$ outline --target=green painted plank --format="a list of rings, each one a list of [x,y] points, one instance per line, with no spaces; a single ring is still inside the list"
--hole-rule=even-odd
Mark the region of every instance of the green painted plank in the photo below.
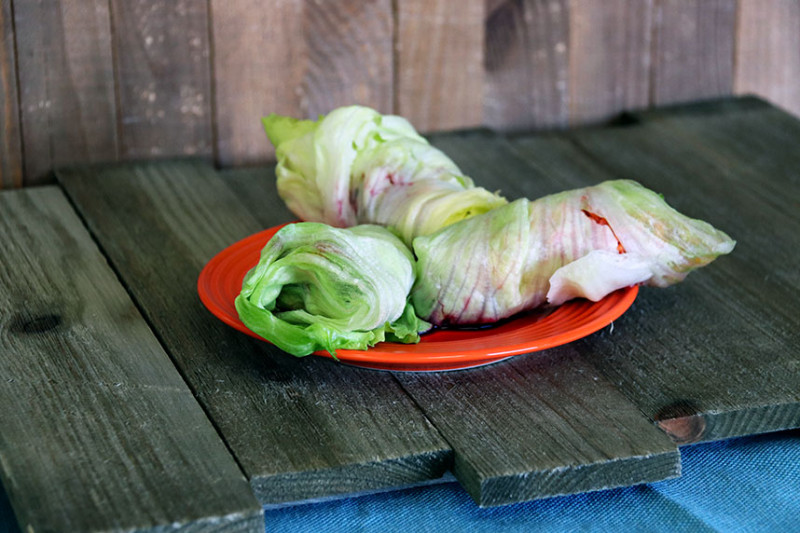
[[[193,396],[61,192],[55,186],[0,193],[0,332],[0,452],[0,474],[22,531],[161,530],[178,526],[190,532],[215,527],[224,531],[263,531],[262,512],[242,473]]]
[[[225,247],[267,226],[286,221],[278,197],[265,196],[260,207],[266,222],[258,223],[210,166],[190,161],[77,168],[59,172],[59,177],[94,234],[238,460],[262,503],[276,503],[383,489],[438,479],[451,464],[451,449],[390,374],[349,367],[318,357],[294,358],[269,345],[238,332],[218,321],[200,304],[196,287],[197,275],[208,260]]]
[[[579,130],[565,137],[522,137],[511,140],[516,154],[553,179],[581,175],[586,184],[614,178],[632,178],[663,194],[672,205],[691,216],[704,219],[730,233],[739,242],[733,253],[667,290],[642,290],[633,308],[616,323],[615,334],[601,334],[581,344],[594,349],[588,357],[620,390],[680,443],[716,439],[799,426],[800,420],[800,276],[796,268],[800,246],[796,176],[791,169],[796,156],[791,149],[791,139],[800,140],[797,122],[756,100],[746,99],[685,106],[628,116],[620,127]],[[768,135],[784,142],[766,142],[758,138]],[[747,118],[754,114],[762,117],[760,122]]]
[[[438,374],[403,374],[396,376],[424,410],[455,450],[454,475],[480,506],[494,506],[548,497],[663,480],[680,475],[680,459],[677,447],[571,346],[521,356],[483,368]]]
[[[573,350],[558,350],[544,354],[531,354],[510,362],[460,372],[415,374],[397,373],[396,377],[453,448],[455,455],[454,474],[480,506],[493,506],[551,496],[660,480],[678,475],[680,465],[677,447]],[[276,211],[264,208],[275,195],[274,172],[269,167],[223,171],[221,175],[230,188],[257,218],[267,225]],[[491,148],[476,153],[468,151],[469,156],[495,169],[499,166],[504,175],[512,175],[525,167],[514,168],[513,160],[490,160],[500,152]],[[436,137],[437,141],[452,140],[451,150],[458,153],[456,136],[445,134]],[[286,209],[277,207],[285,221],[293,219]],[[487,135],[481,132],[465,136],[472,140]],[[520,189],[511,187],[509,191],[519,195]]]

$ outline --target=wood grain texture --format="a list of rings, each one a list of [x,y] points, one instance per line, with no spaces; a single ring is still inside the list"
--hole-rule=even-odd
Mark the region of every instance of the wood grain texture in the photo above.
[[[745,101],[740,112],[720,114],[698,105],[669,118],[670,112],[638,115],[625,127],[579,131],[572,136],[579,146],[556,166],[561,170],[579,164],[583,173],[594,163],[596,171],[584,175],[588,183],[614,178],[632,178],[664,194],[669,203],[688,215],[702,218],[730,233],[738,242],[735,251],[672,288],[643,290],[632,309],[615,323],[615,333],[603,333],[584,345],[593,349],[589,358],[630,399],[681,443],[719,439],[800,425],[800,326],[799,322],[800,281],[796,269],[800,222],[796,217],[800,195],[792,145],[799,137],[798,122],[784,114],[779,120],[766,118],[781,112]],[[528,159],[542,165],[541,151],[522,139],[514,144]],[[794,125],[781,127],[782,120]]]
[[[573,0],[569,6],[570,18],[568,53],[569,57],[569,121],[574,124],[585,124],[605,120],[624,109],[637,109],[647,107],[649,103],[650,75],[652,40],[653,0]]]
[[[274,157],[274,150],[265,135],[260,118],[272,112],[297,117],[305,115],[301,105],[301,87],[307,59],[301,37],[303,33],[303,0],[266,3],[259,0],[211,0],[211,8],[214,52],[213,57],[215,93],[215,122],[217,145],[217,157],[222,164],[252,164]]]
[[[441,374],[404,373],[396,376],[455,449],[454,475],[480,506],[493,506],[552,496],[655,481],[677,476],[680,472],[680,459],[677,447],[570,346],[522,356],[484,368]]]
[[[163,530],[178,527],[193,532],[213,527],[225,531],[263,531],[262,512],[238,466],[61,192],[55,188],[45,187],[0,194],[0,245],[4,251],[0,258],[0,402],[4,406],[0,414],[0,474],[21,527],[25,531]]]
[[[586,185],[586,176],[595,171],[596,165],[590,161],[574,161],[569,165],[561,165],[565,158],[569,158],[576,151],[573,143],[563,133],[504,136],[488,131],[474,131],[430,136],[431,143],[454,159],[465,174],[473,178],[476,184],[492,190],[499,190],[509,201],[523,197],[531,199]],[[531,158],[526,152],[534,150],[537,156]]]
[[[209,30],[207,3],[188,0],[163,1],[159,0],[139,0],[134,2],[111,0],[116,68],[116,79],[120,119],[119,129],[121,154],[128,159],[188,155],[212,156],[212,147]]]
[[[302,102],[307,116],[312,117],[327,113],[339,106],[357,104],[370,106],[384,113],[393,112],[393,17],[391,0],[338,0],[334,2],[307,2],[304,20],[309,59],[302,89]]]
[[[655,31],[652,62],[653,69],[651,105],[661,105],[676,102],[707,99],[732,94],[733,90],[733,74],[737,0],[656,0]]]
[[[584,129],[568,135],[519,136],[506,140],[486,132],[435,136],[432,142],[453,156],[465,173],[484,186],[501,189],[510,198],[538,196],[616,178],[629,177],[665,194],[671,204],[691,216],[702,218],[731,233],[738,241],[737,250],[677,286],[666,290],[644,289],[630,311],[616,321],[613,334],[609,329],[581,343],[580,349],[603,374],[680,444],[800,426],[800,379],[798,326],[800,278],[792,265],[797,263],[800,197],[796,143],[800,136],[800,122],[762,101],[750,98],[681,106],[627,116],[617,127]]]
[[[15,42],[13,26],[13,16],[10,2],[3,2],[0,6],[0,156],[0,189],[22,187],[23,173],[21,135],[19,121],[16,56]]]
[[[481,506],[492,506],[555,495],[651,481],[678,475],[679,459],[676,447],[639,412],[571,350],[559,350],[546,354],[530,354],[513,363],[504,363],[462,372],[395,375],[455,450],[455,476]],[[485,137],[476,139],[477,134],[432,136],[433,143],[455,156],[463,168],[473,170],[479,167],[508,177],[515,183],[539,180],[537,175],[519,179],[524,163],[517,166],[508,151],[499,150]],[[270,196],[273,180],[263,180],[269,169],[225,171],[220,175],[260,220],[270,217],[270,210],[264,208],[264,199]],[[477,173],[472,177],[491,183],[490,177]],[[584,403],[599,406],[597,411],[585,407]],[[503,161],[490,159],[497,152]],[[479,143],[485,150],[475,150]]]
[[[484,27],[485,9],[484,0],[464,0],[456,5],[446,0],[397,0],[396,5],[396,107],[395,112],[407,118],[420,131],[456,129],[479,125],[483,123],[484,57]]]
[[[736,63],[734,83],[734,91],[739,94],[748,93],[758,94],[783,107],[796,115],[800,115],[800,30],[800,3],[790,0],[773,0],[766,2],[754,0],[740,0],[737,20]]]
[[[25,185],[35,185],[51,180],[50,173],[55,166],[76,162],[114,161],[118,156],[118,147],[109,8],[106,0],[18,0],[13,3],[17,46],[20,110],[24,158]]]
[[[258,496],[265,504],[387,488],[439,478],[450,465],[451,450],[390,374],[349,367],[318,357],[294,358],[267,343],[250,338],[221,323],[202,306],[197,297],[196,280],[203,265],[224,247],[267,226],[286,221],[280,200],[274,195],[263,196],[262,223],[258,223],[210,166],[186,162],[71,170],[58,173],[69,194],[148,318],[244,470]]]
[[[308,0],[267,3],[250,0],[212,0],[217,140],[219,161],[224,165],[262,163],[275,154],[264,133],[260,118],[273,112],[301,118],[315,118],[339,106],[357,104],[373,107],[384,113],[391,112],[393,105],[393,86],[392,13],[390,0],[315,2]]]
[[[567,125],[569,119],[568,90],[569,56],[569,2],[565,0],[510,0],[496,3],[486,17],[485,57],[486,81],[484,107],[486,125],[502,130],[540,129]]]

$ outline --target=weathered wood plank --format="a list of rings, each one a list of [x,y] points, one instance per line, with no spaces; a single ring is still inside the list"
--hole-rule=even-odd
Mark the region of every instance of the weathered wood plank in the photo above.
[[[268,166],[226,169],[218,171],[220,176],[228,188],[236,197],[240,203],[253,217],[260,224],[264,227],[274,226],[274,220],[290,221],[298,219],[286,206],[284,202],[278,201],[276,185],[275,165]]]
[[[203,265],[221,249],[265,226],[287,221],[277,196],[265,196],[262,214],[266,223],[257,223],[211,167],[187,162],[70,170],[59,173],[64,186],[159,335],[243,468],[261,502],[273,503],[387,488],[439,478],[451,463],[451,450],[390,374],[348,367],[323,358],[295,358],[224,325],[203,308],[197,298],[196,279]]]
[[[218,158],[222,164],[251,164],[265,161],[275,154],[265,135],[259,118],[273,112],[298,117],[314,118],[342,105],[359,104],[390,112],[393,106],[393,65],[391,0],[312,2],[298,0],[268,4],[255,0],[212,0],[211,9],[213,30],[217,139]]]
[[[23,177],[23,170],[21,146],[21,135],[19,121],[19,105],[17,85],[17,74],[15,41],[13,27],[13,18],[10,2],[3,2],[0,6],[0,122],[2,126],[0,130],[0,189],[4,188],[21,187]]]
[[[216,151],[218,160],[224,165],[258,163],[274,157],[274,150],[265,136],[260,118],[272,112],[297,117],[303,116],[299,95],[304,69],[305,55],[301,47],[303,0],[266,3],[259,0],[210,0],[214,49]]]
[[[113,18],[114,52],[117,65],[116,76],[121,121],[119,125],[121,154],[127,158],[148,158],[187,155],[210,156],[212,152],[210,66],[208,18],[207,3],[182,0],[167,2],[156,0],[142,0],[135,2],[111,0]]]
[[[114,161],[118,156],[118,145],[109,6],[107,0],[78,0],[56,1],[17,0],[13,1],[17,48],[20,107],[24,161],[25,185],[34,185],[49,181],[54,166],[76,162]]]
[[[649,102],[653,0],[573,0],[570,4],[568,57],[569,71],[569,112],[570,124],[584,124],[604,120],[624,109],[646,108]]]
[[[569,121],[568,88],[569,0],[525,0],[519,1],[494,2],[486,15],[485,105],[485,124],[499,130],[517,130],[532,128],[545,128],[565,126]]]
[[[306,116],[315,118],[320,114],[325,114],[340,106],[358,104],[370,106],[384,113],[392,113],[394,96],[393,91],[394,72],[393,45],[393,17],[391,0],[338,0],[324,3],[307,2],[304,19],[304,33],[306,37],[309,57],[302,87],[303,102]]]
[[[467,0],[460,2],[457,7],[445,0],[397,0],[396,5],[396,107],[395,112],[407,118],[420,131],[446,130],[480,125],[483,121],[483,106],[484,74],[483,61],[485,0]]]
[[[515,366],[512,370],[492,367],[481,369],[485,374],[477,381],[466,378],[451,384],[461,392],[460,396],[436,395],[425,377],[399,378],[422,406],[454,448],[456,475],[477,501],[487,505],[502,503],[504,497],[526,499],[642,482],[679,474],[679,459],[663,435],[658,435],[651,423],[587,362],[583,354],[572,347],[524,356],[507,364]],[[561,173],[548,165],[574,150],[569,141],[560,137],[545,137],[535,164],[519,155],[504,138],[485,132],[471,132],[458,135],[440,135],[431,137],[432,143],[452,156],[465,172],[483,186],[501,190],[510,200],[522,197],[534,198],[585,184],[583,169],[565,167]],[[448,420],[441,414],[467,410],[481,412],[481,423],[492,427],[480,435],[458,423],[471,423],[465,415]],[[487,392],[485,388],[496,381],[503,384],[500,390]],[[516,378],[508,378],[508,373],[517,374]],[[494,459],[495,464],[481,458]]]
[[[0,318],[0,405],[0,475],[23,531],[94,531],[181,528],[191,532],[212,527],[225,531],[263,531],[262,512],[238,466],[61,192],[54,188],[38,188],[0,194]]]
[[[800,30],[800,3],[793,0],[774,0],[767,2],[755,0],[740,0],[737,20],[734,92],[741,94],[746,93],[755,93],[765,97],[796,115],[800,115]]]
[[[585,160],[572,161],[570,165],[560,165],[562,161],[574,152],[574,145],[564,135],[524,134],[508,136],[499,135],[487,130],[428,136],[432,143],[451,157],[466,175],[472,177],[476,184],[492,190],[498,190],[509,200],[525,197],[531,199],[586,185],[585,176],[596,170],[593,162]],[[519,142],[536,147],[536,157],[532,159],[519,151]]]
[[[490,506],[562,494],[658,480],[678,475],[679,467],[678,449],[637,410],[570,349],[519,357],[520,361],[447,374],[396,374],[399,380],[454,449],[456,476],[480,505]],[[534,180],[520,179],[519,172],[531,170],[522,160],[516,161],[489,139],[498,140],[486,132],[462,135],[442,134],[431,137],[435,145],[456,156],[462,165],[468,157],[483,170],[508,175],[512,186]],[[270,210],[264,207],[275,186],[270,168],[223,171],[224,180],[259,219],[270,217]],[[507,193],[514,197],[520,196],[520,189],[515,188]],[[476,144],[489,141],[482,151],[475,150]],[[599,407],[587,409],[582,402]],[[492,160],[498,153],[504,161]],[[485,176],[472,175],[479,182]]]
[[[731,94],[733,90],[735,34],[737,0],[656,0],[656,12],[654,22],[653,73],[651,99],[651,105],[663,105],[668,103],[711,98]]]
[[[592,349],[586,356],[639,407],[681,443],[722,438],[800,426],[800,374],[798,363],[800,348],[800,308],[800,279],[794,266],[798,260],[800,223],[797,219],[797,177],[790,183],[787,158],[797,158],[787,146],[797,137],[786,135],[784,146],[767,146],[756,138],[777,122],[764,120],[762,130],[748,131],[749,122],[742,120],[736,128],[712,110],[699,111],[693,105],[668,123],[669,112],[652,113],[653,121],[648,123],[647,113],[627,119],[627,127],[582,130],[571,135],[578,145],[557,159],[547,138],[514,140],[517,152],[555,179],[566,173],[582,177],[586,183],[621,177],[634,179],[662,193],[673,206],[692,216],[702,218],[729,232],[739,242],[733,253],[668,290],[642,290],[633,308],[617,321],[615,334],[600,334],[581,344]],[[749,142],[756,144],[750,152],[735,153]],[[707,124],[700,135],[691,125]],[[745,100],[743,108],[764,107]],[[727,148],[717,139],[728,136]],[[777,190],[789,186],[782,198]],[[692,118],[693,111],[702,113],[702,118]],[[568,148],[561,138],[556,143]]]
[[[454,475],[481,506],[492,506],[546,497],[656,481],[680,475],[680,459],[677,447],[570,346],[522,356],[484,368],[443,374],[399,374],[398,378],[454,448]]]

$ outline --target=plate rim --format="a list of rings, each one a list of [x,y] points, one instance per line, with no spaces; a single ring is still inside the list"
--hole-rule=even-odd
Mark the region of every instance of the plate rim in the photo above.
[[[610,305],[609,309],[585,323],[563,332],[533,339],[528,342],[515,342],[502,347],[486,348],[471,347],[455,351],[429,352],[409,351],[402,348],[423,346],[425,340],[425,333],[418,344],[383,342],[365,350],[339,349],[335,356],[323,350],[309,354],[337,360],[344,363],[376,369],[423,371],[438,365],[446,365],[445,370],[465,369],[484,365],[526,353],[532,353],[561,346],[591,335],[612,323],[629,309],[637,297],[639,286],[633,285],[613,292],[597,302],[582,299],[572,300],[556,308],[553,313],[577,305],[585,305],[590,309],[599,305]],[[257,243],[259,252],[273,235],[285,226],[299,221],[291,221],[267,228],[247,236],[227,246],[214,255],[202,268],[197,280],[197,290],[201,301],[209,312],[228,326],[259,340],[272,344],[246,327],[239,319],[228,314],[207,289],[215,271],[221,268],[232,253]],[[398,350],[385,350],[384,348],[397,346]],[[242,277],[249,271],[250,267],[242,272]],[[444,341],[447,345],[458,340]],[[511,322],[518,319],[510,317]]]

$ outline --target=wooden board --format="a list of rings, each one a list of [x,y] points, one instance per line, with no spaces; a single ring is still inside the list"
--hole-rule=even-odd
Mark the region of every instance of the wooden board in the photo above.
[[[714,106],[700,106],[628,117],[623,127],[585,130],[572,134],[572,146],[562,138],[517,139],[512,143],[517,152],[549,176],[576,175],[587,183],[616,178],[631,178],[664,194],[669,203],[691,216],[705,219],[728,232],[738,240],[736,251],[669,290],[643,290],[633,309],[616,322],[617,331],[630,331],[638,334],[600,335],[582,344],[595,349],[587,357],[630,399],[681,444],[800,426],[800,374],[798,370],[800,278],[796,269],[800,224],[796,215],[799,197],[792,142],[800,133],[797,120],[760,103],[746,100]],[[554,143],[566,150],[554,160]]]
[[[300,0],[267,3],[257,0],[211,0],[214,47],[215,94],[218,158],[223,165],[263,163],[274,156],[274,150],[264,134],[260,118],[272,113],[313,119],[341,105],[359,104],[369,106],[390,113],[393,107],[393,22],[390,0],[315,2]]]
[[[16,57],[13,28],[13,18],[10,2],[3,2],[0,6],[0,125],[0,189],[4,188],[21,187],[23,174],[18,101]]]
[[[736,65],[734,80],[734,91],[739,94],[755,93],[767,98],[774,103],[785,108],[796,115],[800,115],[800,65],[800,34],[797,30],[800,26],[800,3],[793,0],[774,0],[767,2],[756,0],[740,0],[737,21],[736,44]]]
[[[266,504],[388,488],[437,479],[451,466],[450,448],[390,374],[348,367],[320,357],[294,358],[268,344],[243,335],[219,322],[198,302],[196,280],[203,265],[221,249],[266,226],[286,221],[278,197],[265,197],[262,214],[269,222],[258,224],[209,165],[178,162],[75,169],[59,173],[59,177],[122,278],[241,465],[259,499]]]
[[[486,25],[485,124],[498,129],[509,130],[563,126],[568,123],[568,86],[569,1],[565,0],[527,0],[520,2],[493,2],[488,4]]]
[[[687,214],[706,219],[739,239],[736,251],[669,290],[643,289],[633,307],[610,327],[569,346],[471,370],[448,373],[394,374],[368,371],[317,358],[296,359],[220,324],[197,301],[195,283],[200,269],[217,251],[252,232],[293,218],[277,196],[271,167],[218,172],[204,163],[187,161],[71,168],[58,172],[63,185],[95,238],[238,461],[261,501],[272,504],[379,490],[438,479],[448,466],[480,505],[496,505],[554,495],[650,481],[678,473],[678,444],[800,426],[799,327],[800,276],[796,268],[800,221],[796,216],[800,193],[795,139],[800,139],[800,122],[759,100],[744,99],[627,115],[613,127],[586,129],[563,134],[502,136],[484,130],[432,136],[432,140],[481,185],[502,191],[510,198],[539,196],[608,179],[630,176],[665,194],[668,201]]]
[[[116,63],[116,81],[121,121],[119,125],[121,154],[127,159],[190,155],[212,156],[212,138],[210,53],[207,3],[188,0],[176,0],[168,2],[157,0],[143,0],[135,2],[111,0],[114,34],[113,46]]]
[[[483,121],[484,0],[462,0],[456,7],[446,0],[399,0],[394,3],[396,7],[395,18],[396,38],[395,91],[396,95],[394,112],[407,118],[419,131],[444,130],[479,126]]]
[[[398,374],[398,378],[452,446],[455,453],[453,473],[479,506],[493,506],[547,497],[657,481],[677,476],[680,472],[680,458],[676,446],[658,430],[571,346],[527,355],[483,368],[443,374]]]
[[[119,155],[116,117],[117,111],[114,82],[109,4],[106,0],[64,1],[13,1],[19,83],[20,113],[24,157],[25,185],[35,185],[52,180],[51,172],[55,166],[78,162],[114,161]]]
[[[394,53],[392,0],[338,0],[334,2],[305,2],[303,27],[307,53],[301,97],[304,114],[311,119],[329,113],[337,107],[356,104],[372,107],[383,113],[392,113],[394,102]]]
[[[572,350],[558,350],[545,356],[533,354],[515,361],[459,372],[419,374],[396,373],[396,377],[454,450],[454,475],[480,506],[493,506],[557,495],[660,480],[676,476],[680,469],[680,458],[676,447],[629,402]],[[225,182],[257,219],[266,225],[273,223],[277,214],[286,222],[295,218],[284,208],[278,212],[267,207],[275,196],[273,169],[261,168],[222,172]],[[500,166],[499,173],[514,175],[511,165]],[[443,134],[437,138],[453,139],[453,135]]]
[[[250,164],[274,158],[274,151],[264,133],[260,118],[272,112],[301,118],[304,113],[299,104],[298,89],[302,81],[304,63],[302,50],[295,45],[302,32],[303,1],[297,0],[266,4],[260,0],[210,0],[210,8],[214,46],[213,65],[215,76],[215,121],[217,158],[223,165]]]
[[[0,476],[22,530],[29,531],[161,530],[175,526],[193,532],[212,527],[225,531],[263,531],[262,512],[236,463],[61,192],[51,186],[0,194],[0,332],[0,426]]]
[[[607,119],[621,109],[635,109],[647,107],[649,103],[650,75],[652,42],[653,0],[581,0],[571,2],[569,22],[569,74],[568,79],[570,124],[585,124]]]

